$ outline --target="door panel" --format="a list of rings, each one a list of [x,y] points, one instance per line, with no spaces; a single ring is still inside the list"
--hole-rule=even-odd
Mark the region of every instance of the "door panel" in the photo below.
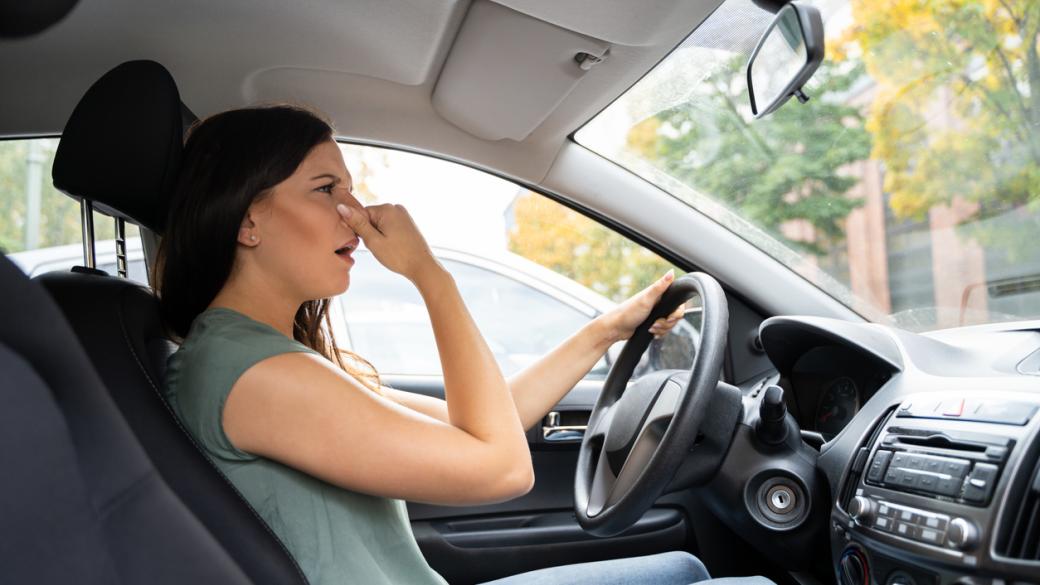
[[[690,536],[686,512],[682,506],[663,506],[651,509],[637,524],[618,536],[607,538],[591,537],[580,528],[573,514],[573,483],[580,439],[562,443],[546,442],[542,435],[544,421],[527,432],[535,474],[535,485],[529,493],[510,501],[480,506],[445,506],[408,502],[408,508],[414,534],[429,563],[451,583],[476,583],[549,566],[689,549]],[[586,422],[603,382],[586,380],[581,382],[553,409],[560,413],[561,425],[576,426]],[[441,377],[383,376],[384,384],[399,389],[444,398],[443,383]]]
[[[421,549],[433,568],[454,585],[478,583],[543,567],[613,558],[644,555],[682,548],[686,540],[686,522],[679,510],[667,508],[657,508],[651,510],[629,530],[616,537],[601,539],[589,535],[580,528],[571,511],[542,512],[523,514],[502,514],[474,519],[413,522],[413,531]]]

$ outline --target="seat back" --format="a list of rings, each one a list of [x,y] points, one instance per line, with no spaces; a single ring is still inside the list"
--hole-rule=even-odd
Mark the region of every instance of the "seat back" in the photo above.
[[[307,584],[304,575],[285,547],[179,423],[160,391],[167,356],[176,348],[164,335],[155,295],[146,287],[96,271],[74,269],[70,272],[46,273],[34,279],[44,286],[61,308],[134,435],[151,458],[163,479],[256,584]],[[93,201],[99,209],[157,231],[163,229],[168,198],[174,186],[182,147],[182,105],[173,79],[163,66],[150,61],[133,61],[114,68],[91,87],[73,113],[60,141],[53,171],[55,186],[78,199]]]
[[[27,278],[8,258],[0,258],[0,411],[0,464],[5,473],[0,485],[0,518],[4,519],[0,539],[0,583],[76,583],[80,584],[151,583],[247,584],[251,582],[221,546],[163,481],[114,405],[74,333],[46,292]]]

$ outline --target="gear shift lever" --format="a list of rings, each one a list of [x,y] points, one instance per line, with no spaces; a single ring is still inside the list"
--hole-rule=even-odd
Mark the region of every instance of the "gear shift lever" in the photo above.
[[[786,420],[787,409],[783,398],[784,392],[782,388],[772,384],[765,391],[759,406],[759,419],[756,425],[756,433],[759,439],[767,444],[774,445],[781,444],[787,437],[788,431]]]

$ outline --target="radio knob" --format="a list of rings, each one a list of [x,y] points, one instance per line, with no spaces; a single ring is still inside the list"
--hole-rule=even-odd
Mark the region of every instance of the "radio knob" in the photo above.
[[[866,497],[862,496],[856,496],[850,501],[849,508],[849,514],[855,522],[861,525],[867,525],[872,521],[875,510],[875,505],[873,501]]]
[[[961,518],[956,518],[950,521],[947,532],[947,540],[953,546],[962,550],[967,550],[972,548],[977,544],[978,538],[978,532],[974,525],[968,520]]]

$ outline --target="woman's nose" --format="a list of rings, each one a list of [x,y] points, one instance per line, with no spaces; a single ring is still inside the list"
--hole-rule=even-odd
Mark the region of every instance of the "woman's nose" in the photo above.
[[[362,206],[358,200],[353,196],[348,188],[344,186],[334,186],[332,189],[332,197],[335,204],[344,204],[354,208],[360,207]]]

